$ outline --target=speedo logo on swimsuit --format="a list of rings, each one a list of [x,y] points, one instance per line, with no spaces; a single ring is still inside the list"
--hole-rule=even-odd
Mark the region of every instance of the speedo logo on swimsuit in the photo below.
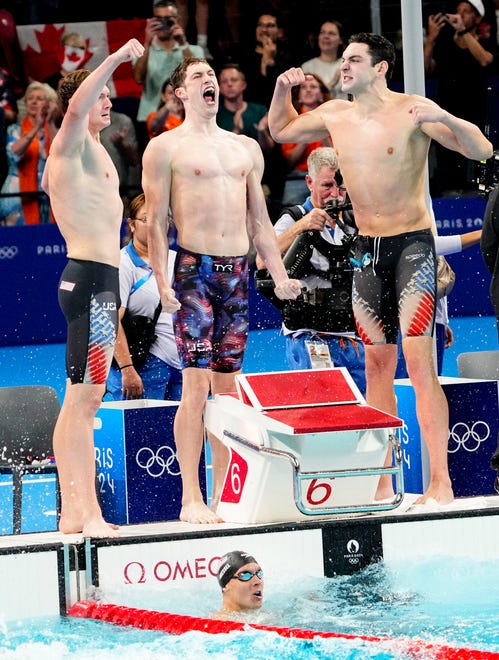
[[[411,262],[419,259],[424,258],[425,255],[422,253],[417,253],[415,254],[410,254],[405,256],[406,260]]]
[[[213,271],[216,272],[233,272],[234,264],[227,264],[213,263]]]

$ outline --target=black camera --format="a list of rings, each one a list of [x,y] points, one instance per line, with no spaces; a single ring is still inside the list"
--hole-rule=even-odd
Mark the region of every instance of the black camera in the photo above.
[[[349,202],[339,203],[337,199],[331,199],[324,208],[324,210],[336,223],[344,233],[343,243],[350,243],[357,236],[358,230],[355,223],[353,213],[349,213],[352,209],[352,204]]]
[[[160,21],[161,24],[163,29],[169,30],[174,26],[176,22],[174,18],[168,17],[157,17],[158,21]]]
[[[352,204],[348,202],[342,203],[344,204],[339,203],[338,199],[332,199],[325,205],[324,209],[332,219],[337,220],[339,213],[343,211],[352,210]]]
[[[492,157],[476,164],[476,176],[475,181],[478,186],[478,190],[480,195],[487,198],[490,193],[499,183],[499,151],[494,151]]]

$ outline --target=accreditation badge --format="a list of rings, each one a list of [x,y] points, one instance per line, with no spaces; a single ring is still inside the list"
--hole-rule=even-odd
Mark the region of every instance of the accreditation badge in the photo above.
[[[334,364],[331,358],[328,343],[315,339],[311,339],[309,340],[305,340],[305,344],[308,352],[312,369],[317,369],[332,368]]]

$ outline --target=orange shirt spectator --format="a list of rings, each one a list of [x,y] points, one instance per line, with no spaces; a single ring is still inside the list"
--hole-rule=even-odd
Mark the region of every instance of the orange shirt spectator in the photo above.
[[[161,89],[160,97],[161,101],[157,111],[150,113],[146,119],[146,123],[149,139],[150,139],[164,132],[177,127],[183,122],[185,113],[182,102],[175,96],[174,92],[169,80],[166,80]]]
[[[333,146],[330,137],[323,140],[309,143],[281,143],[282,152],[288,168],[282,199],[283,206],[290,206],[301,203],[308,194],[308,189],[305,179],[307,171],[307,160],[310,153],[320,146]],[[314,74],[307,74],[307,80],[293,90],[293,102],[298,112],[302,113],[310,111],[316,108],[324,102],[331,99],[330,92],[321,78]]]

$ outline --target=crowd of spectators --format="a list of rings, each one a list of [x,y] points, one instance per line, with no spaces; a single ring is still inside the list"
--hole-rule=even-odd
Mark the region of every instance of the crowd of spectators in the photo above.
[[[138,112],[113,112],[113,124],[102,138],[120,173],[122,195],[129,199],[140,192],[141,154],[151,137],[182,122],[182,109],[177,107],[168,87],[168,76],[182,58],[191,55],[208,58],[221,80],[220,125],[229,130],[246,133],[259,141],[266,165],[263,183],[271,217],[275,220],[283,205],[302,197],[307,156],[316,145],[276,145],[268,132],[266,116],[277,76],[291,66],[300,66],[313,77],[310,90],[297,88],[296,108],[305,111],[329,98],[345,98],[338,83],[342,51],[351,33],[372,30],[369,3],[353,1],[332,4],[318,0],[307,5],[306,11],[294,0],[272,0],[249,2],[242,0],[154,0],[137,10],[129,10],[111,1],[102,8],[91,2],[79,7],[70,2],[39,0],[31,3],[8,2],[0,12],[0,140],[2,157],[0,161],[0,186],[11,174],[19,158],[10,151],[8,135],[17,135],[26,116],[25,94],[28,85],[16,32],[16,24],[145,18],[146,24],[142,41],[146,48],[145,55],[134,66],[134,79],[143,89]],[[495,95],[493,82],[497,72],[497,25],[495,13],[499,0],[423,0],[427,95],[454,113],[478,123],[483,130],[491,122]],[[467,170],[468,163],[457,163],[453,177],[451,164],[437,161],[446,157],[437,153],[432,159],[431,183],[433,196],[452,194],[473,194],[472,173]],[[59,80],[75,66],[85,64],[91,45],[69,28],[60,43],[61,58],[59,71],[47,71],[43,81],[56,88]],[[386,6],[384,16],[391,28],[386,35],[396,42],[397,22],[388,20],[389,12]],[[24,222],[22,213],[14,223],[10,215],[9,224]],[[401,80],[394,80],[393,85],[402,87]],[[396,72],[401,75],[402,70],[400,61]],[[0,217],[0,224],[6,224],[5,217]],[[493,125],[490,137],[494,143]]]

